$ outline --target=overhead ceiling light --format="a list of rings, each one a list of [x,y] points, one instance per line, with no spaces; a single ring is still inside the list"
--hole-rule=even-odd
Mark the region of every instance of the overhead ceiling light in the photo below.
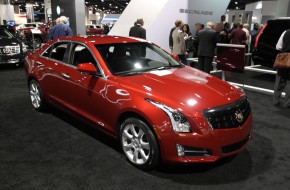
[[[262,9],[262,2],[258,2],[257,6],[256,4],[256,9]]]
[[[238,2],[235,2],[235,4],[238,4]]]

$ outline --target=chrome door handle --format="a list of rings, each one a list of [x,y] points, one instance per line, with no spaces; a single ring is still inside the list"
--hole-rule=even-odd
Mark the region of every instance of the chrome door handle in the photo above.
[[[70,76],[64,73],[61,74],[63,77],[64,78],[68,80],[70,79]]]
[[[41,67],[45,65],[40,62],[38,60],[36,63],[38,67]]]

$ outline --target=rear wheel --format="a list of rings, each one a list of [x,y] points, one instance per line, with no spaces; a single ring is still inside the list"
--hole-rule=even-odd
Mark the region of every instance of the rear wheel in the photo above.
[[[154,168],[158,164],[159,160],[159,150],[157,141],[155,136],[151,130],[148,125],[139,119],[135,118],[128,118],[122,123],[120,133],[120,139],[123,150],[127,158],[131,164],[140,169],[145,170],[149,170]]]
[[[31,100],[32,105],[35,109],[39,111],[43,111],[45,108],[45,102],[40,85],[39,84],[36,80],[34,80],[34,79],[30,81],[29,86],[29,92]]]

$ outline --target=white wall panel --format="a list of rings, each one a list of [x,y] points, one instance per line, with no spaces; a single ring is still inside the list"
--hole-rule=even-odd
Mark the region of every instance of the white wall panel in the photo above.
[[[185,23],[189,23],[191,30],[196,22],[206,23],[208,21],[212,21],[217,22],[220,20],[220,16],[224,13],[228,5],[230,0],[217,1],[217,0],[168,0],[131,0],[118,21],[117,21],[112,29],[109,34],[114,35],[128,36],[130,27],[132,27],[137,18],[143,18],[145,23],[144,27],[147,33],[147,40],[151,41],[162,47],[165,50],[169,51],[168,41],[170,29],[174,26],[175,20],[180,19]],[[180,9],[188,10],[191,12],[182,12]],[[207,16],[207,12],[212,12],[213,14]]]

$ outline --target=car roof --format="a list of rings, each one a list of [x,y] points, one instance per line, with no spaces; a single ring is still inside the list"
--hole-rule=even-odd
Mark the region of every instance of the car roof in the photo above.
[[[59,41],[66,40],[64,41],[70,40],[77,41],[85,43],[89,42],[94,45],[105,44],[121,43],[125,43],[144,42],[148,42],[144,39],[131,37],[118,36],[108,35],[92,35],[88,36],[84,35],[83,36],[79,36],[65,37],[57,39],[57,41]]]

